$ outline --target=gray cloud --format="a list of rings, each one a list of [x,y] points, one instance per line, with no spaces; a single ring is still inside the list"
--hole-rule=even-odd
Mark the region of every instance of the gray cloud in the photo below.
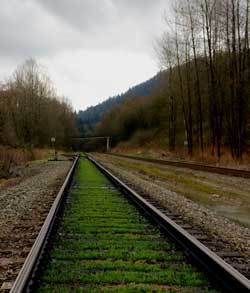
[[[38,3],[49,11],[49,12],[58,17],[63,21],[69,24],[82,31],[87,31],[95,29],[96,27],[111,24],[112,12],[113,8],[112,2],[107,0],[75,0],[71,1],[67,0],[34,0]]]
[[[132,51],[143,51],[147,50],[160,27],[161,23],[161,12],[164,6],[164,0],[99,0],[21,0],[2,0],[0,14],[0,36],[1,42],[0,51],[0,55],[12,57],[41,56],[55,54],[59,51],[78,48],[95,50],[106,49],[118,49]]]
[[[69,24],[73,26],[78,30],[86,34],[87,39],[93,42],[93,38],[100,38],[99,46],[105,46],[108,41],[110,46],[117,45],[118,42],[124,44],[130,42],[129,46],[133,47],[133,41],[137,42],[138,41],[142,43],[141,47],[145,46],[145,40],[152,38],[157,31],[161,28],[163,9],[167,0],[92,0],[75,0],[71,1],[65,0],[34,0],[38,2],[50,12]],[[103,36],[105,36],[106,42],[105,41]]]
[[[10,74],[25,58],[33,57],[45,64],[50,70],[52,78],[58,88],[72,99],[74,105],[78,108],[83,108],[105,97],[124,91],[129,87],[152,76],[157,70],[151,54],[153,41],[161,32],[163,26],[162,17],[167,0],[1,0],[0,19],[0,38],[1,42],[0,51],[0,81]]]
[[[154,11],[163,7],[165,1],[163,0],[114,0],[75,0],[71,1],[67,0],[34,0],[51,12],[72,25],[83,31],[94,29],[98,27],[102,29],[110,25],[115,24],[118,22],[122,22],[127,19],[133,20],[133,16],[139,16],[140,18],[135,20],[144,19],[151,15],[151,21],[154,17]]]
[[[32,1],[26,0],[23,1],[15,0],[10,1],[6,0],[2,0],[2,7],[0,11],[0,37],[1,41],[0,52],[0,57],[18,58],[20,57],[25,58],[31,56],[37,57],[39,56],[55,54],[59,51],[69,48],[79,43],[79,37],[78,33],[68,26],[54,18],[51,14],[41,9],[37,4]]]

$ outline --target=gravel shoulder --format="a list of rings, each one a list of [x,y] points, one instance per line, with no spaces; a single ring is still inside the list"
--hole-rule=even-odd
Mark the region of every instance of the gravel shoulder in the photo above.
[[[10,186],[6,186],[0,190],[0,253],[0,292],[8,291],[17,275],[26,257],[36,238],[61,185],[63,182],[73,162],[66,160],[65,161],[49,162],[39,162],[31,165],[25,168],[23,177]]]
[[[186,195],[172,190],[171,179],[165,180],[161,177],[157,177],[157,174],[153,176],[144,171],[132,167],[133,165],[126,166],[126,164],[119,164],[116,158],[112,158],[111,156],[96,154],[93,156],[120,178],[139,192],[147,194],[160,201],[163,206],[164,206],[174,213],[176,212],[180,214],[189,222],[207,233],[214,239],[222,240],[225,244],[230,246],[234,251],[238,251],[245,256],[245,261],[250,264],[250,229],[239,224],[219,214],[207,206],[187,197]],[[217,184],[220,185],[222,180],[230,180],[230,179],[223,179],[223,177],[216,175]],[[210,181],[202,171],[197,176],[204,177],[205,175],[207,181]],[[127,158],[120,161],[127,162]],[[150,166],[151,170],[153,167],[151,164]],[[195,171],[187,171],[191,173]],[[173,185],[177,185],[176,181]],[[230,177],[232,182],[233,179]]]
[[[250,228],[250,196],[249,191],[250,187],[250,183],[249,179],[216,174],[208,172],[193,170],[187,168],[183,168],[170,166],[165,166],[157,164],[139,161],[133,159],[119,158],[111,156],[111,160],[115,165],[129,169],[133,172],[135,171],[142,174],[147,174],[152,180],[156,179],[161,181],[168,189],[182,195],[187,198],[204,206],[210,209],[218,214],[244,226]]]

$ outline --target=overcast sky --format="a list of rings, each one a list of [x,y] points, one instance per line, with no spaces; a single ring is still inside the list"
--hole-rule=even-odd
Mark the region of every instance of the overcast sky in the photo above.
[[[159,70],[153,48],[154,41],[162,32],[164,28],[163,15],[167,7],[168,0],[1,0],[0,19],[0,81],[10,75],[18,65],[28,58],[32,57],[46,66],[59,94],[67,96],[72,102],[74,108],[78,110],[98,103],[112,96],[125,91],[130,87],[150,78]]]

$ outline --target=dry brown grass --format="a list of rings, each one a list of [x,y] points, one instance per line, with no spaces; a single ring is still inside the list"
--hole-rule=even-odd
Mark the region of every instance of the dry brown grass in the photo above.
[[[29,161],[40,160],[47,158],[52,154],[51,150],[45,149],[30,149],[32,150],[24,149],[18,149],[8,148],[1,146],[0,147],[0,178],[8,178],[11,174],[13,168],[20,165],[23,165]]]
[[[184,161],[216,166],[248,170],[250,170],[250,153],[244,153],[242,161],[232,158],[230,150],[226,147],[222,147],[222,155],[219,161],[216,155],[212,155],[211,147],[207,147],[202,154],[199,150],[194,150],[194,156],[189,156],[185,147],[177,147],[175,151],[173,152],[168,151],[167,148],[159,147],[155,146],[136,147],[132,147],[126,144],[126,145],[121,143],[117,147],[113,149],[114,152],[138,156],[169,160]]]

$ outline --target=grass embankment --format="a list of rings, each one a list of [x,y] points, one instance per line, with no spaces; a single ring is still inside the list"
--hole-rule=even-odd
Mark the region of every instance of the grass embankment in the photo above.
[[[208,289],[208,282],[203,274],[187,263],[183,254],[175,249],[174,245],[162,236],[157,228],[153,226],[125,199],[91,163],[85,160],[81,160],[77,168],[76,183],[69,196],[69,203],[65,212],[61,226],[57,235],[46,267],[39,282],[40,286],[36,291],[41,292],[176,292],[215,292]]]

